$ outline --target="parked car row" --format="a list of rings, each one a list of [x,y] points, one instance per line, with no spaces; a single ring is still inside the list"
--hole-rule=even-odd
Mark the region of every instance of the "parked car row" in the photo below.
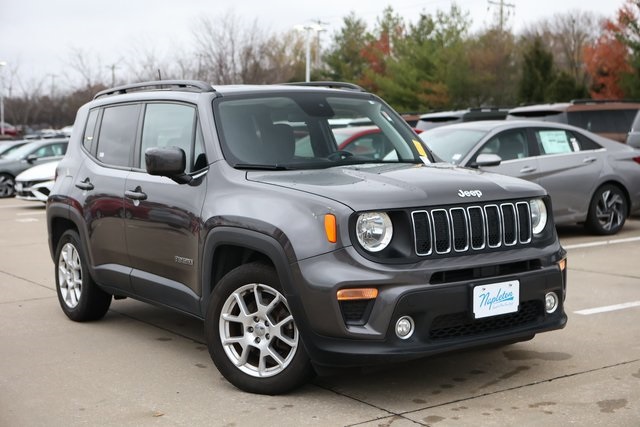
[[[454,164],[517,177],[540,184],[547,190],[551,197],[556,224],[582,223],[592,232],[598,234],[615,234],[621,229],[629,215],[640,210],[640,151],[633,148],[570,125],[540,121],[511,121],[480,121],[451,125],[423,132],[419,136],[433,152],[443,160]]]
[[[541,104],[524,106],[510,109],[498,108],[472,108],[464,110],[437,112],[421,115],[416,127],[417,129],[426,130],[445,125],[463,122],[486,120],[537,120],[569,124],[620,142],[626,142],[636,147],[640,147],[640,102],[631,101],[583,99],[563,103]]]
[[[23,172],[33,167],[51,162],[60,160],[66,152],[68,141],[65,137],[56,139],[47,139],[31,141],[22,141],[18,142],[0,156],[0,198],[13,197],[17,190],[16,185],[17,177]],[[27,180],[23,181],[18,188],[21,197],[30,198],[27,194],[30,190],[26,190],[30,185],[25,186],[25,181],[27,184],[35,180],[27,174]],[[38,198],[34,194],[33,197]]]

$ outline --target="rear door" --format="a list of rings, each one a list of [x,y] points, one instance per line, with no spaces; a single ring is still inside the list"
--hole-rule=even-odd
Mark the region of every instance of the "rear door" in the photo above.
[[[200,232],[202,228],[201,213],[206,191],[206,160],[196,107],[190,104],[169,102],[159,102],[146,104],[142,124],[142,132],[134,160],[134,169],[128,177],[125,188],[125,229],[127,247],[132,268],[131,277],[132,285],[136,294],[188,312],[198,312],[197,302],[201,293],[199,273],[201,269],[199,262]],[[144,151],[150,147],[178,147],[185,151],[187,162],[187,173],[196,173],[201,177],[190,184],[180,185],[168,178],[149,175],[145,169]]]
[[[129,259],[126,249],[124,226],[125,213],[123,199],[126,178],[130,172],[130,165],[138,128],[140,105],[133,103],[92,110],[89,115],[83,138],[83,146],[89,156],[84,162],[76,176],[74,184],[75,199],[81,202],[87,229],[86,233],[95,270],[95,278],[99,283],[124,290],[130,290],[129,272],[130,274]]]
[[[554,216],[558,222],[577,221],[582,221],[586,216],[591,197],[603,166],[605,152],[600,146],[583,135],[562,129],[554,128],[535,128],[533,132],[533,136],[540,152],[539,163],[540,174],[537,182],[546,189],[552,198]]]

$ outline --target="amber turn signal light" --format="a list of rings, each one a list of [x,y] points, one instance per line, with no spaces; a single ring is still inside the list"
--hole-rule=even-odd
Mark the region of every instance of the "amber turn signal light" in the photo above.
[[[560,269],[560,271],[564,271],[566,267],[566,261],[567,263],[566,257],[558,262],[558,265]]]
[[[328,241],[332,243],[336,243],[337,239],[337,230],[336,219],[335,215],[331,214],[326,214],[324,218],[325,231]]]
[[[362,300],[375,299],[378,294],[378,290],[375,288],[354,288],[350,289],[342,289],[337,291],[337,297],[338,301]]]

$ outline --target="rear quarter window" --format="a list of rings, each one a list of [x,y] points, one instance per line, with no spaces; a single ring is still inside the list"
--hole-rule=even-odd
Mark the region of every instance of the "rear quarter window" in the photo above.
[[[129,166],[131,155],[136,139],[137,126],[139,117],[140,105],[136,104],[130,104],[105,108],[102,118],[97,146],[96,156],[98,160],[106,164],[116,166]]]

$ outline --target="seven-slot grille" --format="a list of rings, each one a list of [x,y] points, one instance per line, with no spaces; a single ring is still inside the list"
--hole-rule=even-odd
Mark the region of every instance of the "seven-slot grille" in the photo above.
[[[479,206],[475,205],[466,207],[438,208],[427,210],[417,210],[412,212],[416,255],[420,256],[439,255],[452,253],[461,253],[494,249],[525,244],[531,242],[532,230],[529,203],[525,201],[513,203],[489,204]]]

